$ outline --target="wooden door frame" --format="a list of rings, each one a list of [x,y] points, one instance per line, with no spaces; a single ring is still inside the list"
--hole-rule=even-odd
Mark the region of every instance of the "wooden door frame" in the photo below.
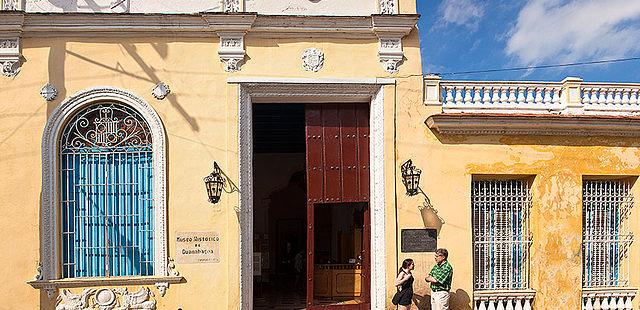
[[[239,309],[248,310],[253,309],[253,171],[252,104],[261,102],[296,103],[339,103],[370,102],[370,216],[371,225],[370,244],[370,300],[372,309],[383,309],[386,303],[386,290],[385,199],[384,154],[385,149],[384,136],[384,114],[385,108],[384,91],[385,85],[395,85],[395,80],[375,78],[365,79],[310,79],[300,78],[292,79],[270,78],[229,78],[228,84],[237,84],[238,106],[237,113],[228,113],[228,123],[233,127],[229,132],[238,139],[239,199],[238,207],[239,229],[239,288],[240,302]],[[238,296],[231,289],[229,296]],[[393,103],[388,103],[391,109]]]

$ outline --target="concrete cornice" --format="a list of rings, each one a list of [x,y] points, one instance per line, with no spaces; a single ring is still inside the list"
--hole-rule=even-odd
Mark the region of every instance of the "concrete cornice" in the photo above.
[[[568,116],[489,114],[437,114],[429,117],[425,122],[428,127],[441,134],[450,135],[537,135],[560,136],[615,136],[636,137],[640,136],[640,117],[592,116]]]
[[[148,36],[159,37],[174,36],[193,37],[215,37],[217,32],[241,31],[250,36],[294,38],[304,36],[339,38],[365,38],[374,39],[382,33],[399,34],[404,35],[410,32],[414,27],[419,15],[383,15],[361,16],[295,16],[261,15],[248,13],[149,14],[77,13],[30,13],[1,11],[0,16],[0,36],[41,37],[71,36],[102,37],[141,37]]]

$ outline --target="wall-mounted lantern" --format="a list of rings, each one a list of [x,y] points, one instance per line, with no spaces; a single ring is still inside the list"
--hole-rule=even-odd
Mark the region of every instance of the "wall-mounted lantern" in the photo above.
[[[419,183],[421,172],[421,170],[417,168],[412,164],[412,160],[407,160],[401,167],[402,181],[406,188],[406,192],[408,196],[413,196],[419,193]]]
[[[222,192],[224,187],[225,179],[222,174],[221,170],[216,162],[214,162],[214,169],[212,173],[206,177],[204,179],[205,186],[207,191],[209,203],[210,202],[214,204],[219,202]]]

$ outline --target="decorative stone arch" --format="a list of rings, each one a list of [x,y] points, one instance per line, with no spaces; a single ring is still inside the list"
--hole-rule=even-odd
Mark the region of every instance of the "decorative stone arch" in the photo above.
[[[366,102],[370,104],[370,168],[371,258],[370,264],[371,272],[370,281],[371,309],[384,309],[386,301],[386,273],[385,258],[386,254],[385,233],[385,194],[384,160],[385,156],[384,129],[384,85],[395,84],[395,80],[379,78],[363,79],[343,79],[269,78],[229,78],[228,83],[238,84],[238,117],[239,189],[240,261],[239,265],[240,281],[240,310],[253,310],[253,159],[253,138],[252,103],[256,102],[333,103]]]
[[[153,108],[144,100],[133,94],[121,89],[110,87],[97,87],[81,91],[66,99],[55,109],[49,118],[44,130],[42,144],[42,197],[40,223],[40,263],[42,267],[40,280],[54,280],[60,278],[60,261],[58,245],[60,229],[58,224],[59,210],[59,161],[58,154],[60,137],[68,119],[84,108],[92,104],[105,101],[115,102],[126,105],[136,111],[147,121],[152,135],[153,169],[154,177],[153,181],[154,227],[154,270],[155,276],[167,276],[166,217],[166,164],[165,160],[166,148],[166,140],[164,128],[160,118]]]

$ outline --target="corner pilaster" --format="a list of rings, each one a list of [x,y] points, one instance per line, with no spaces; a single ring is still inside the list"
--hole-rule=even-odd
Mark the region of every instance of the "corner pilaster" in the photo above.
[[[23,58],[21,52],[21,43],[22,29],[24,22],[24,16],[23,12],[0,12],[0,70],[3,76],[8,77],[15,77],[20,71]],[[6,5],[11,4],[11,7],[14,7],[13,2],[4,0],[1,7],[5,10],[10,10]],[[22,2],[16,1],[17,5]]]

